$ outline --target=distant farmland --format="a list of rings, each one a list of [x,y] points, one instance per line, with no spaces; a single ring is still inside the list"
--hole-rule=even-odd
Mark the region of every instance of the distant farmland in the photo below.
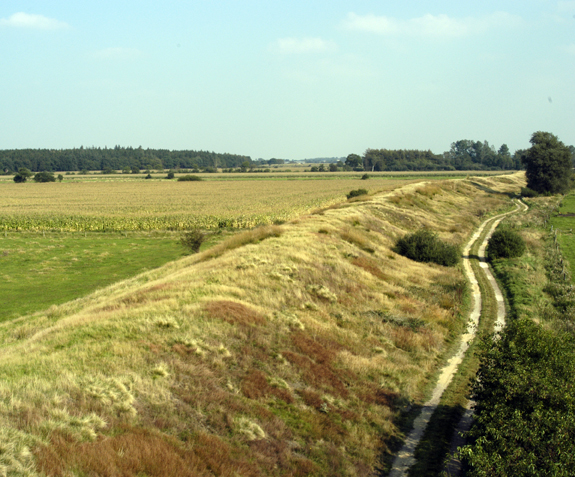
[[[181,230],[197,227],[206,229],[223,228],[247,228],[259,225],[281,223],[304,213],[342,201],[350,190],[361,187],[373,192],[393,189],[399,185],[422,179],[421,174],[416,177],[386,178],[380,176],[364,181],[348,177],[337,180],[315,180],[309,176],[298,176],[309,180],[265,180],[241,177],[245,180],[213,180],[197,182],[107,180],[103,177],[97,181],[65,181],[61,183],[38,184],[34,183],[17,184],[6,181],[0,185],[0,231],[33,231],[37,230],[76,231],[126,231]]]

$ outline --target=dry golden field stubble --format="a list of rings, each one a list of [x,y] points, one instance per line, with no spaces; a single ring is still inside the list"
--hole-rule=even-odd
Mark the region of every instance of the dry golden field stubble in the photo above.
[[[380,178],[367,181],[355,179],[325,180],[252,180],[184,182],[164,181],[84,182],[0,184],[0,230],[36,230],[49,229],[67,231],[183,230],[192,227],[211,229],[221,227],[250,228],[255,226],[283,222],[316,208],[345,200],[345,196],[351,189],[366,188],[372,192],[392,189],[403,183],[409,183],[412,179],[387,179]]]
[[[485,214],[510,206],[506,192],[517,192],[524,181],[522,174],[503,177],[411,184],[387,193],[354,199],[277,226],[273,225],[237,234],[214,248],[120,283],[82,299],[0,325],[0,442],[5,442],[2,455],[9,475],[144,475],[164,476],[371,475],[397,432],[396,419],[407,406],[422,402],[430,378],[446,357],[450,342],[466,323],[459,310],[466,287],[461,269],[412,262],[390,250],[397,238],[425,225],[452,243],[462,243]]]

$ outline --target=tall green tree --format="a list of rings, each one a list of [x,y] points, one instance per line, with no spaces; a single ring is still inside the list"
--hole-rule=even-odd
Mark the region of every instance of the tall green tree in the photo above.
[[[530,141],[532,145],[527,151],[522,160],[526,170],[527,184],[528,187],[540,193],[550,193],[552,194],[563,193],[570,189],[572,184],[572,171],[571,154],[569,148],[554,135],[547,132],[538,131],[533,134]]]
[[[358,155],[352,153],[347,156],[345,163],[345,165],[350,167],[354,169],[355,170],[363,170],[363,162],[362,158]]]

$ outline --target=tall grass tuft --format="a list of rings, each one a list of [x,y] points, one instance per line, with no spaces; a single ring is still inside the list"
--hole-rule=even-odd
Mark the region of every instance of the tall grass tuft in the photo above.
[[[202,259],[206,260],[220,256],[224,253],[238,248],[248,244],[257,243],[268,238],[281,236],[284,231],[282,227],[275,225],[269,225],[267,226],[261,226],[235,235],[208,250],[203,254]]]

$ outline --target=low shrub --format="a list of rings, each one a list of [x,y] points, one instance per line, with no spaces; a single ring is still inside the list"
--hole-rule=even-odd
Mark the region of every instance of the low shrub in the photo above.
[[[187,175],[180,177],[176,180],[179,181],[201,181],[203,180],[201,177],[193,175]]]
[[[45,172],[39,172],[34,175],[33,180],[36,182],[55,182],[56,179],[53,173],[44,171]]]
[[[412,234],[408,234],[398,240],[393,250],[397,253],[415,261],[424,262],[430,262],[445,266],[454,266],[459,262],[460,256],[460,252],[458,247],[444,242],[439,239],[436,234],[428,230],[420,230]]]
[[[527,187],[522,187],[521,190],[521,197],[525,197],[530,198],[537,197],[539,194],[535,191]]]
[[[204,241],[205,235],[201,230],[197,229],[193,229],[183,233],[180,238],[180,243],[185,247],[195,253],[199,252],[201,245]]]
[[[520,257],[525,251],[526,247],[523,238],[517,233],[509,229],[497,229],[489,240],[487,247],[487,255],[490,261],[500,258],[511,258]]]
[[[347,195],[347,199],[349,199],[360,196],[369,194],[367,193],[369,192],[365,189],[358,189],[350,191]]]

